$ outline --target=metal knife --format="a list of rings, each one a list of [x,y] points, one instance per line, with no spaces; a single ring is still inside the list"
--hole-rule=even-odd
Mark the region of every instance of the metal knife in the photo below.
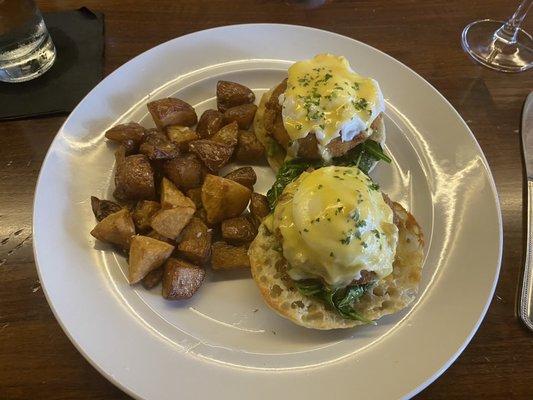
[[[523,110],[521,132],[527,179],[527,235],[526,252],[524,272],[522,283],[521,295],[519,305],[519,313],[520,317],[527,327],[533,331],[533,92],[531,92],[526,99]]]

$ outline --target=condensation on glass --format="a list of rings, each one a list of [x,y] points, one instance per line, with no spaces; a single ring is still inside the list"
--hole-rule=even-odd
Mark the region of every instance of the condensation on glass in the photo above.
[[[0,81],[9,82],[20,82],[33,79],[43,74],[53,65],[56,55],[56,51],[39,10],[33,0],[0,0]]]

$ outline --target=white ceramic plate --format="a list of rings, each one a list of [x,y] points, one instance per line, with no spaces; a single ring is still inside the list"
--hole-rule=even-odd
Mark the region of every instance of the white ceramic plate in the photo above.
[[[257,24],[225,27],[199,32],[169,41],[133,59],[106,78],[78,105],[58,133],[43,164],[35,196],[34,219],[34,248],[41,281],[54,314],[78,350],[107,378],[134,397],[144,399],[206,398],[229,399],[270,399],[274,398],[315,399],[350,397],[370,399],[406,398],[422,390],[450,365],[471,339],[486,311],[498,277],[502,244],[501,217],[494,183],[484,157],[470,130],[452,106],[429,84],[404,65],[377,50],[354,40],[324,31],[288,25]],[[414,306],[405,312],[381,319],[378,325],[343,331],[320,332],[303,329],[277,316],[266,307],[248,274],[211,274],[202,289],[188,302],[165,302],[156,289],[150,291],[128,285],[125,278],[126,261],[95,242],[89,233],[95,222],[90,206],[89,196],[111,198],[113,177],[113,146],[106,143],[102,132],[116,123],[132,120],[151,126],[144,103],[151,99],[175,95],[192,103],[199,113],[214,105],[215,86],[218,79],[234,80],[253,88],[257,96],[280,81],[290,63],[323,52],[345,55],[355,70],[378,79],[387,102],[387,149],[393,159],[392,165],[381,164],[373,175],[392,199],[400,202],[416,216],[426,235],[426,256],[420,295]],[[274,178],[267,167],[258,167],[258,190],[265,192]]]

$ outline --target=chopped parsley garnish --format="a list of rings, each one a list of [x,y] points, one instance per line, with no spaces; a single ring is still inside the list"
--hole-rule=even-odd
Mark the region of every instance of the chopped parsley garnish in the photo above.
[[[372,183],[372,184],[368,186],[370,190],[376,190],[376,191],[380,189],[378,188],[380,188],[378,184],[374,183]]]

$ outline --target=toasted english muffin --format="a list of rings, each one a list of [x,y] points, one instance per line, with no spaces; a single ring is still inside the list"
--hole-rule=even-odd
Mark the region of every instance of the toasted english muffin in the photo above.
[[[259,228],[259,232],[249,249],[252,275],[268,305],[279,314],[297,324],[308,328],[325,330],[354,327],[364,322],[344,318],[321,302],[310,297],[302,295],[295,287],[292,280],[285,272],[286,262],[280,250],[281,242],[262,224]],[[423,249],[424,244],[422,231],[412,215],[403,208],[399,203],[391,202],[395,223],[398,227],[399,237],[392,273],[381,280],[355,304],[355,310],[366,319],[375,320],[403,309],[413,302],[417,294],[420,280],[424,256]]]

